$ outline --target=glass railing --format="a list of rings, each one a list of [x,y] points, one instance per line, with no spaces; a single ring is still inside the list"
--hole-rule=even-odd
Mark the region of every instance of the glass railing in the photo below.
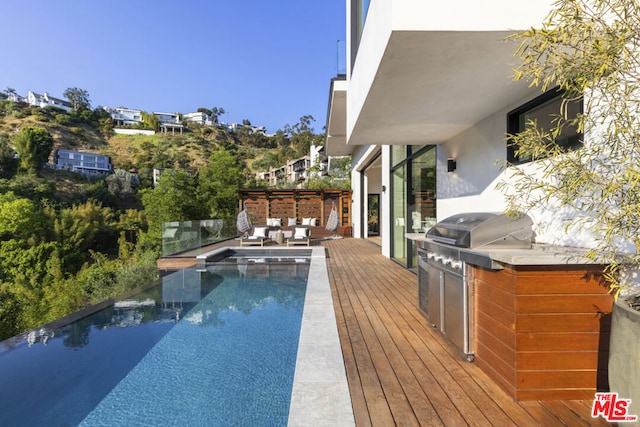
[[[169,256],[178,254],[189,250],[196,249],[225,240],[236,237],[237,236],[236,221],[235,217],[230,219],[213,219],[192,221],[172,222],[163,223],[162,230],[162,256]]]

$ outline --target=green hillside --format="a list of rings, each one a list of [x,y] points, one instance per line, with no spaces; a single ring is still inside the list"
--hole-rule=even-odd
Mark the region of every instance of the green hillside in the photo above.
[[[38,326],[157,278],[156,262],[161,252],[161,227],[164,222],[216,218],[234,219],[237,212],[237,190],[242,187],[265,186],[253,178],[256,172],[285,164],[287,160],[308,155],[310,144],[321,144],[324,136],[314,133],[309,116],[301,117],[300,122],[270,136],[251,132],[247,126],[234,133],[218,127],[189,125],[181,135],[124,136],[114,133],[110,116],[102,109],[67,112],[58,109],[33,107],[9,101],[0,92],[0,340]],[[108,177],[88,177],[75,173],[47,168],[43,165],[57,147],[109,155],[116,172]],[[174,172],[163,174],[157,186],[153,187],[152,174],[153,168],[170,169]],[[330,181],[319,180],[315,185],[326,186]]]

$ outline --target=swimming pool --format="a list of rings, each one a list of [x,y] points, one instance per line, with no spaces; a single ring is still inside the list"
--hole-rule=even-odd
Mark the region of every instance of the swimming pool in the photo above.
[[[23,339],[5,341],[0,353],[0,425],[287,425],[310,261],[300,254],[296,258],[268,259],[238,257],[236,261],[208,265],[205,271],[181,270],[163,278],[162,284],[56,330],[33,331]]]

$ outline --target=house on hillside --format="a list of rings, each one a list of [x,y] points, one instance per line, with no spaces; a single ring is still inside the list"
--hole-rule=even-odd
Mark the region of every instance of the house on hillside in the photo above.
[[[213,126],[213,123],[210,117],[203,112],[190,112],[192,113],[187,113],[183,115],[183,120],[199,124],[203,126]]]
[[[53,151],[53,163],[46,165],[50,168],[60,170],[67,170],[88,175],[101,175],[113,173],[113,167],[109,156],[93,153],[62,149],[58,149]]]
[[[142,111],[140,110],[121,107],[108,107],[106,106],[102,108],[111,115],[113,122],[114,127],[119,127],[129,125],[137,125],[138,123],[142,123]]]
[[[262,126],[247,125],[240,123],[233,123],[229,124],[221,123],[222,126],[226,127],[228,132],[239,132],[241,129],[246,128],[250,134],[266,134],[266,127]]]
[[[49,96],[47,92],[41,95],[31,91],[28,91],[27,102],[32,106],[37,106],[42,108],[49,107],[54,107],[59,108],[68,112],[73,111],[73,105],[68,101],[53,97]]]
[[[323,154],[324,150],[324,146],[311,146],[309,155],[287,161],[285,165],[265,171],[256,173],[256,179],[266,181],[270,187],[284,184],[299,184],[307,181],[314,176],[320,176],[326,174],[327,168],[327,160]],[[319,164],[320,170],[313,172],[309,169]]]
[[[179,113],[171,113],[153,112],[153,115],[159,120],[160,124],[160,131],[163,133],[167,133],[170,131],[174,136],[177,129],[181,135],[184,127],[180,121],[180,117]]]

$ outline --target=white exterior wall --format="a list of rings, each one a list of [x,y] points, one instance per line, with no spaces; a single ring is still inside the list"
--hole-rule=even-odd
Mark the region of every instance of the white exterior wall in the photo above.
[[[358,238],[365,238],[367,231],[366,223],[364,223],[368,209],[367,198],[368,193],[380,193],[379,210],[379,232],[382,239],[382,254],[390,258],[390,232],[389,228],[391,199],[390,184],[390,159],[391,153],[390,146],[381,146],[381,172],[379,177],[375,175],[369,178],[366,174],[361,182],[362,173],[368,163],[377,155],[378,147],[374,146],[359,146],[352,155],[352,215],[353,237]],[[386,191],[381,191],[384,185]]]
[[[551,0],[495,0],[487,3],[474,0],[453,0],[446,2],[426,2],[422,0],[377,0],[371,2],[355,63],[351,60],[353,53],[352,32],[348,28],[347,61],[346,141],[353,153],[352,173],[354,237],[366,237],[366,228],[361,224],[362,212],[366,212],[366,192],[373,193],[380,187],[380,232],[383,256],[391,256],[390,210],[392,203],[390,189],[390,146],[382,145],[381,181],[375,182],[367,175],[362,189],[360,170],[365,167],[374,146],[358,144],[435,144],[437,148],[437,221],[460,212],[483,211],[504,211],[506,204],[505,195],[495,186],[508,178],[498,161],[506,158],[507,113],[534,98],[541,92],[513,82],[510,72],[517,62],[510,47],[505,48],[504,37],[518,30],[541,25],[553,5]],[[549,209],[543,212],[531,212],[537,242],[591,247],[594,239],[579,230],[569,235],[565,233],[562,218],[572,214]],[[483,66],[471,83],[458,70],[476,70],[475,65]],[[419,109],[423,117],[401,123],[405,116]],[[455,43],[453,52],[438,48],[444,39]],[[447,172],[447,158],[456,159],[457,169],[451,173]],[[347,24],[352,25],[350,1],[347,1]],[[374,132],[383,131],[400,138],[378,137]],[[426,43],[430,49],[422,49]],[[419,55],[425,52],[432,56]]]
[[[380,220],[380,235],[382,239],[382,255],[389,258],[391,257],[391,245],[392,247],[390,226],[391,222],[391,208],[392,204],[391,193],[391,146],[382,146],[382,164],[381,185],[385,187],[386,191],[381,193],[380,200],[379,214]]]
[[[121,129],[115,128],[113,132],[117,134],[132,135],[139,135],[137,134],[146,135],[154,135],[156,132],[152,130],[134,129]]]
[[[506,207],[503,195],[494,188],[502,175],[497,159],[506,159],[506,119],[509,108],[494,114],[472,127],[451,139],[437,146],[437,221],[458,213],[473,211],[503,211]],[[456,170],[452,173],[447,172],[447,161],[450,157],[456,160]]]
[[[437,147],[437,221],[458,213],[477,211],[502,212],[507,207],[505,197],[501,190],[495,189],[498,183],[509,180],[509,172],[502,170],[498,161],[506,158],[506,120],[508,112],[533,98],[528,97],[488,117],[479,123]],[[564,219],[573,215],[570,209],[556,211],[552,205],[544,209],[538,209],[528,213],[533,219],[536,242],[578,247],[596,247],[596,240],[587,230],[573,230],[567,234]],[[455,172],[447,173],[447,158],[454,158],[457,163]],[[530,163],[520,167],[529,168],[529,173],[535,174],[534,166]]]

